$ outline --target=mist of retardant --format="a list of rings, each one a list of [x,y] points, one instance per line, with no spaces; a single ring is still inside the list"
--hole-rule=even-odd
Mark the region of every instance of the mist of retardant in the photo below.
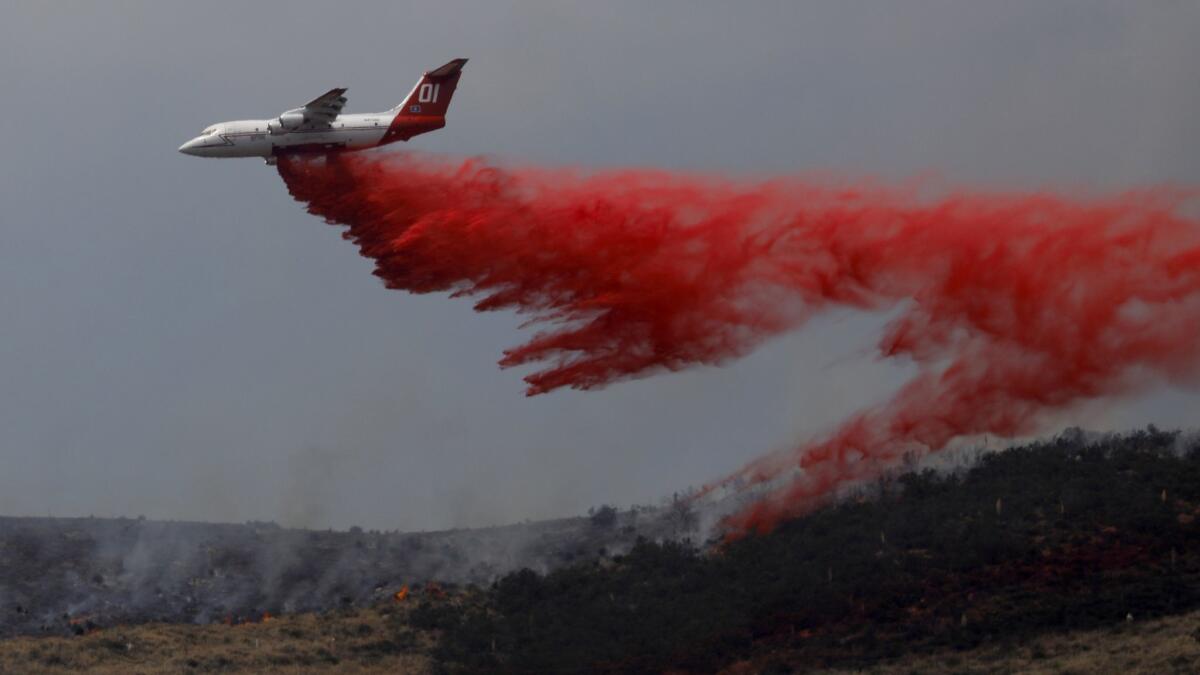
[[[766,456],[709,489],[754,490],[763,496],[727,521],[733,532],[768,529],[781,519],[807,511],[845,483],[870,478],[910,453],[937,452],[957,437],[988,433],[1006,436],[1034,433],[1046,414],[1089,399],[1126,393],[1166,380],[1194,381],[1200,373],[1200,223],[1194,215],[1194,194],[1158,189],[1078,199],[1050,193],[999,193],[918,189],[791,179],[746,183],[701,176],[641,170],[583,174],[543,169],[504,169],[488,163],[411,155],[348,155],[324,161],[282,160],[278,167],[292,194],[314,214],[348,227],[344,235],[376,262],[376,274],[391,288],[420,293],[448,291],[475,299],[477,310],[516,310],[538,329],[529,341],[504,352],[501,365],[540,367],[526,378],[530,396],[563,387],[590,389],[622,379],[735,359],[774,335],[797,328],[816,313],[842,307],[896,312],[878,343],[880,357],[909,359],[918,372],[889,401],[858,413],[825,439]]]

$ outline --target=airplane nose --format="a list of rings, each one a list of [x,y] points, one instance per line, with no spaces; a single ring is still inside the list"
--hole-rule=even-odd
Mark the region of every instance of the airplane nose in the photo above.
[[[202,143],[202,138],[197,137],[185,143],[179,147],[178,151],[184,154],[195,156],[199,154],[199,148]]]

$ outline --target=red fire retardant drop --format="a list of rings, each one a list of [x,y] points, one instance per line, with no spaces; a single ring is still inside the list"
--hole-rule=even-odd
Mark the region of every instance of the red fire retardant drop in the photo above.
[[[539,365],[526,379],[530,396],[563,387],[589,389],[618,380],[735,358],[825,309],[899,310],[879,342],[880,355],[915,362],[918,372],[890,401],[856,415],[826,439],[763,458],[711,488],[766,490],[761,499],[726,521],[734,532],[769,529],[782,518],[809,510],[845,482],[870,478],[908,454],[938,451],[956,437],[988,433],[1005,436],[1034,433],[1045,414],[1085,400],[1135,391],[1156,381],[1195,382],[1200,374],[1200,222],[1195,215],[1195,193],[1162,189],[1076,199],[1050,193],[941,192],[783,178],[754,183],[656,171],[626,170],[587,174],[532,168],[503,169],[479,160],[368,154],[317,160],[282,159],[278,167],[292,194],[314,214],[349,227],[344,236],[359,246],[389,288],[470,296],[478,310],[515,309],[541,330],[526,343],[503,353],[502,366]]]

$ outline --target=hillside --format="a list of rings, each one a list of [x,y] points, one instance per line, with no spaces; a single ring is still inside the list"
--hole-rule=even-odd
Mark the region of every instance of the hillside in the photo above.
[[[478,586],[414,587],[401,603],[389,598],[394,586],[354,576],[354,564],[329,568],[373,591],[348,602],[334,593],[311,596],[318,613],[300,612],[262,622],[260,614],[201,621],[172,618],[132,626],[111,616],[94,621],[77,614],[52,618],[49,633],[79,637],[22,638],[0,642],[0,672],[85,667],[112,672],[204,671],[251,672],[398,672],[789,672],[828,671],[913,672],[1093,671],[1098,666],[1155,673],[1200,669],[1194,634],[1200,626],[1200,449],[1193,440],[1151,428],[1131,434],[1095,437],[1071,430],[1054,439],[983,456],[974,466],[950,473],[927,471],[886,477],[851,498],[762,534],[700,546],[666,537],[664,527],[635,529],[632,514],[605,510],[521,541],[541,541],[538,550],[575,552],[539,570],[514,569]],[[315,570],[306,580],[332,578],[320,561],[367,555],[357,543],[366,533],[331,534],[328,558],[307,559],[302,549],[275,564]],[[78,577],[64,564],[53,579]],[[332,542],[345,535],[344,552]],[[10,578],[8,588],[26,588]]]
[[[662,538],[672,526],[649,510],[622,513],[603,508],[589,518],[569,518],[489,528],[410,533],[367,531],[355,528],[348,532],[289,529],[270,523],[225,524],[96,518],[0,518],[0,636],[70,634],[73,620],[83,617],[99,626],[148,622],[211,623],[257,616],[366,606],[391,596],[401,585],[436,580],[450,584],[489,583],[502,574],[526,568],[546,571],[607,552],[628,550],[640,535]]]

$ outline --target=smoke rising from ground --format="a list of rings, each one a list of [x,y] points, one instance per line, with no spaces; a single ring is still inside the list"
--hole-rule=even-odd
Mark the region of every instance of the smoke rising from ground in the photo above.
[[[699,364],[718,364],[746,353],[770,337],[799,328],[813,315],[839,307],[898,312],[878,342],[879,357],[913,361],[918,372],[890,401],[856,415],[826,439],[763,458],[715,486],[739,491],[770,486],[765,496],[727,522],[736,531],[769,528],[781,518],[808,510],[845,482],[869,478],[908,455],[939,451],[956,438],[985,433],[1010,436],[1034,433],[1045,415],[1088,400],[1132,392],[1164,380],[1193,383],[1200,369],[1200,221],[1190,214],[1195,194],[1165,188],[1077,198],[1051,193],[997,193],[784,178],[756,183],[657,171],[612,171],[586,175],[540,168],[501,168],[486,162],[408,155],[346,155],[323,161],[281,160],[279,170],[293,196],[326,221],[349,226],[344,235],[377,264],[375,272],[389,288],[472,297],[479,311],[508,309],[522,313],[537,331],[527,343],[505,350],[501,366],[536,366],[526,379],[530,396],[565,387],[584,389]]]
[[[629,550],[639,536],[679,538],[684,532],[671,517],[671,512],[613,513],[610,521],[576,518],[483,529],[417,533],[363,531],[357,528],[344,532],[286,529],[272,523],[250,522],[243,525],[98,518],[0,518],[0,552],[4,553],[5,574],[0,580],[0,638],[21,634],[71,634],[70,621],[89,620],[100,626],[158,621],[199,623],[257,621],[264,613],[291,613],[367,605],[388,598],[403,585],[418,586],[432,579],[453,584],[490,583],[500,576],[526,567],[542,573],[575,562]]]

